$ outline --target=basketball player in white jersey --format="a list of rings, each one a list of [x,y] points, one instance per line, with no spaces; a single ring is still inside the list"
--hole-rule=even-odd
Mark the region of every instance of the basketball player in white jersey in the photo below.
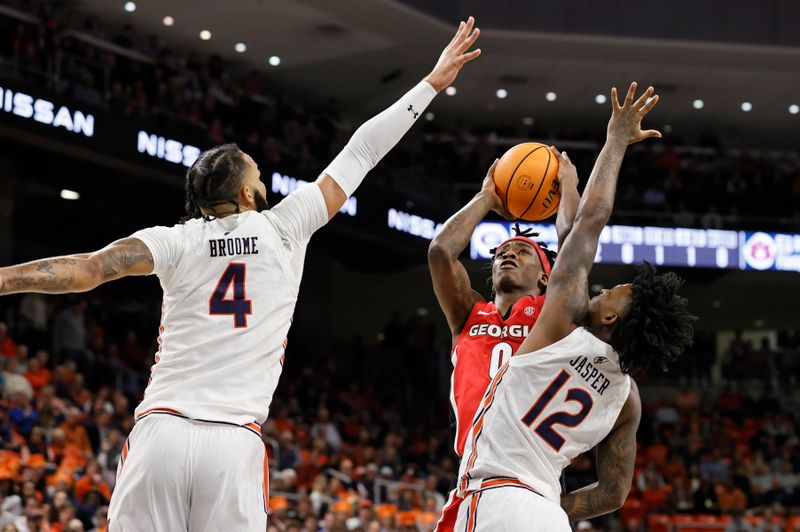
[[[673,272],[656,276],[654,268],[645,262],[632,283],[617,286],[589,300],[588,278],[597,250],[599,237],[611,214],[620,165],[628,145],[652,137],[660,137],[658,130],[641,131],[641,120],[659,100],[651,87],[635,102],[635,82],[621,107],[614,88],[611,94],[613,113],[609,123],[606,140],[585,189],[571,232],[566,238],[549,280],[545,305],[529,336],[494,378],[473,421],[459,470],[459,495],[466,499],[461,504],[455,531],[570,531],[569,520],[586,519],[613,511],[622,505],[630,489],[636,452],[636,435],[641,409],[638,390],[629,373],[653,364],[664,366],[679,356],[691,341],[694,317],[687,312],[686,301],[676,294],[682,282]],[[559,475],[574,457],[596,446],[598,483],[564,496],[560,495]]]
[[[334,216],[368,172],[398,142],[439,91],[451,84],[464,64],[479,56],[481,50],[468,51],[480,33],[471,17],[459,29],[428,76],[385,111],[363,124],[316,182],[299,189],[269,211],[256,163],[234,145],[219,146],[203,153],[186,174],[186,218],[180,226],[147,228],[93,253],[52,258],[0,269],[0,294],[35,292],[56,294],[88,291],[103,283],[127,276],[157,274],[164,292],[159,348],[143,400],[135,411],[136,423],[123,450],[109,513],[109,531],[265,531],[268,499],[264,471],[265,448],[259,435],[281,372],[286,338],[298,294],[306,246],[312,234]]]

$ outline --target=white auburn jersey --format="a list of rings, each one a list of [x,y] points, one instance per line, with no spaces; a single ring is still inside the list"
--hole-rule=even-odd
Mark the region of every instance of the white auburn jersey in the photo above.
[[[264,212],[249,211],[209,221],[197,219],[171,227],[155,227],[139,231],[132,236],[144,242],[153,256],[154,269],[164,292],[158,350],[144,397],[135,412],[137,420],[152,412],[177,414],[192,419],[245,425],[265,422],[282,369],[286,339],[298,295],[307,243],[313,232],[329,221],[322,191],[313,183],[297,190],[273,208]]]
[[[475,416],[459,469],[459,496],[505,484],[523,485],[560,505],[560,473],[578,455],[594,447],[605,438],[614,425],[630,391],[630,378],[621,372],[617,354],[610,345],[600,340],[584,328],[579,327],[558,342],[532,353],[512,356],[492,381]]]

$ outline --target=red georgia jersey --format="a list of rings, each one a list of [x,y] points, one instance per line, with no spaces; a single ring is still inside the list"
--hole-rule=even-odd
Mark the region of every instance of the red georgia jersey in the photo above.
[[[544,305],[544,296],[525,296],[514,304],[508,319],[504,320],[493,302],[479,302],[474,305],[466,322],[453,347],[451,359],[454,368],[451,378],[451,404],[456,418],[456,437],[454,447],[457,454],[461,456],[463,452],[465,441],[477,409],[492,378],[518,348],[530,332]]]

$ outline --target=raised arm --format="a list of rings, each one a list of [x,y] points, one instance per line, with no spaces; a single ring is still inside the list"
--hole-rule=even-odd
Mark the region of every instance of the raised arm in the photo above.
[[[330,218],[334,216],[368,173],[399,141],[421,115],[436,95],[454,81],[463,65],[479,56],[481,50],[468,51],[478,38],[480,30],[474,27],[474,18],[470,16],[467,22],[461,22],[455,36],[442,52],[437,63],[429,75],[391,106],[362,125],[354,134],[343,150],[323,172],[317,182],[323,193]]]
[[[563,245],[564,241],[571,230],[575,219],[580,198],[577,187],[578,183],[577,169],[571,162],[565,150],[564,151],[559,154],[559,170],[558,175],[561,197],[556,220],[556,227],[559,250]],[[558,153],[554,146],[552,149]]]
[[[579,204],[574,224],[563,245],[548,283],[546,304],[531,333],[519,348],[518,353],[523,354],[538,350],[559,340],[569,334],[585,317],[588,307],[588,275],[594,262],[600,234],[610,218],[613,206],[619,171],[628,145],[652,137],[661,137],[660,132],[653,130],[641,131],[641,119],[657,104],[658,96],[651,97],[654,89],[650,86],[639,99],[634,101],[636,86],[635,81],[630,87],[623,105],[619,105],[616,88],[612,88],[611,97],[613,112],[607,128],[607,139],[596,161]]]
[[[428,261],[436,297],[446,317],[453,335],[459,334],[475,302],[483,300],[482,296],[472,288],[467,271],[459,259],[460,255],[468,245],[475,229],[482,219],[492,210],[508,218],[512,217],[504,210],[501,199],[496,195],[493,174],[498,161],[496,159],[487,173],[481,189],[472,200],[449,219],[443,226],[441,231],[432,241],[428,250]]]
[[[562,496],[561,506],[572,521],[588,519],[615,511],[623,505],[630,491],[636,456],[636,435],[641,415],[641,405],[638,389],[635,382],[631,379],[631,391],[614,427],[607,437],[596,447],[596,465],[598,482]]]
[[[103,283],[128,276],[147,275],[153,271],[154,263],[150,252],[143,242],[136,238],[126,238],[117,241],[96,252],[88,254],[80,254],[44,259],[10,267],[0,268],[0,295],[4,295],[22,292],[32,292],[52,294],[58,294],[89,291]]]

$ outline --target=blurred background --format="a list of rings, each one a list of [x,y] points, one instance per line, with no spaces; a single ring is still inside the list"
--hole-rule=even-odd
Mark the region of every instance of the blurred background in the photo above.
[[[431,287],[425,252],[439,225],[475,194],[491,161],[519,141],[538,140],[568,151],[584,184],[605,134],[610,86],[654,85],[663,99],[647,120],[665,139],[632,147],[623,165],[614,216],[603,236],[591,290],[630,280],[634,264],[646,259],[685,277],[692,310],[701,317],[694,346],[669,373],[653,372],[639,379],[644,408],[633,488],[624,508],[612,516],[577,524],[579,531],[800,530],[800,340],[797,304],[800,287],[800,162],[797,131],[800,109],[800,5],[792,1],[592,1],[348,0],[128,1],[106,0],[2,1],[0,14],[0,265],[95,249],[145,226],[175,224],[183,213],[183,174],[202,149],[235,141],[259,163],[272,204],[319,174],[363,121],[386,107],[429,72],[460,19],[476,16],[483,54],[429,107],[422,120],[372,172],[334,221],[312,239],[283,373],[263,436],[270,453],[271,531],[431,530],[458,468],[451,445],[448,395],[451,339]],[[0,384],[0,530],[103,530],[117,461],[153,361],[162,294],[155,278],[120,281],[76,297],[14,296],[0,299]],[[476,287],[484,287],[489,249],[510,233],[509,223],[490,218],[480,226],[463,258]],[[569,490],[595,481],[591,454],[576,459],[564,476]],[[551,219],[535,226],[544,240],[554,241]]]

